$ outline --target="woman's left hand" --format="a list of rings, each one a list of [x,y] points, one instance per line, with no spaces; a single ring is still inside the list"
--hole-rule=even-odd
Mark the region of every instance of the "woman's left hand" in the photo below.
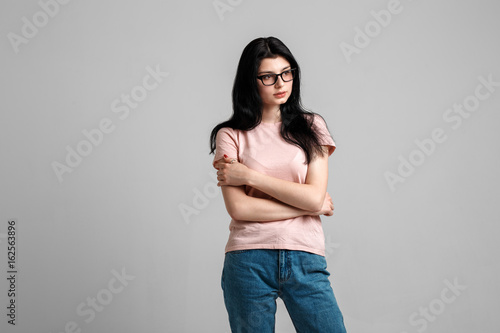
[[[218,181],[217,186],[221,186],[225,185],[236,186],[247,185],[248,175],[250,169],[233,158],[230,158],[225,156],[225,157],[219,160],[215,163],[215,167],[218,171],[217,172],[217,179]]]

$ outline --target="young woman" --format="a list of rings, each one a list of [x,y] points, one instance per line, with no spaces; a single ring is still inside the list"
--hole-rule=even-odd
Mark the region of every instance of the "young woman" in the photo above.
[[[240,59],[232,91],[233,113],[231,118],[215,127],[210,136],[211,153],[215,152],[214,165],[217,170],[218,186],[221,186],[226,208],[231,218],[229,239],[227,243],[222,279],[224,298],[232,332],[274,332],[277,296],[282,298],[297,332],[346,333],[341,314],[328,278],[329,274],[326,268],[324,237],[320,215],[330,216],[334,213],[332,199],[326,191],[328,176],[328,158],[335,149],[335,144],[322,117],[303,109],[300,98],[300,68],[288,48],[277,37],[256,38],[245,47]]]

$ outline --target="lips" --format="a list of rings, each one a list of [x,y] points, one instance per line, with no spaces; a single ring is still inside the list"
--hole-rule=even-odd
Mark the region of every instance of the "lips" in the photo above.
[[[286,96],[286,92],[280,92],[273,95],[277,98],[282,98]]]

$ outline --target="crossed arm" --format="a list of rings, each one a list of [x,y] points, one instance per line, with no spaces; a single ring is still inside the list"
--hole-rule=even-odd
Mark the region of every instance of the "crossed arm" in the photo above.
[[[309,163],[305,184],[301,184],[272,177],[253,170],[238,162],[231,163],[232,158],[222,158],[214,164],[219,181],[217,185],[221,187],[227,211],[233,219],[258,222],[271,221],[306,215],[322,215],[331,216],[333,212],[333,203],[331,197],[326,191],[328,179],[328,152],[317,157]],[[265,199],[246,196],[243,185],[249,185],[269,195],[274,199]]]

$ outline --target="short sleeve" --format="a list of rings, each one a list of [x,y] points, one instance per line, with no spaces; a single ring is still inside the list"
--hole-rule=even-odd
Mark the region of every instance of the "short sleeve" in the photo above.
[[[318,136],[321,145],[324,146],[328,146],[329,150],[329,156],[335,151],[336,147],[335,143],[331,135],[328,130],[325,120],[320,116],[318,115],[314,115],[312,127],[315,132]]]
[[[216,136],[216,148],[215,155],[213,161],[213,165],[220,159],[226,154],[229,158],[234,158],[238,160],[238,140],[236,131],[230,128],[224,127],[219,130]]]

